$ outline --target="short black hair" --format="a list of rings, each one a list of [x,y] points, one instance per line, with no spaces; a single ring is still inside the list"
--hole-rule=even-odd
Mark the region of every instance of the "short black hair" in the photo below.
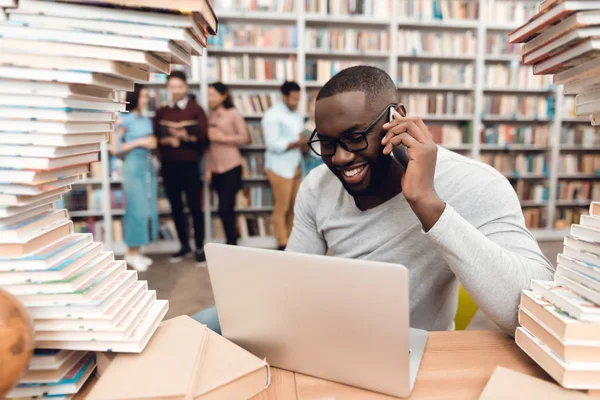
[[[134,91],[126,93],[126,110],[130,112],[135,111],[138,107],[139,102],[139,98],[141,91],[145,88],[143,85],[136,83],[134,87]]]
[[[222,95],[225,95],[225,98],[223,102],[222,107],[226,109],[234,108],[235,106],[229,90],[228,86],[224,84],[221,82],[215,82],[211,84],[208,86],[214,89]]]
[[[175,70],[171,72],[167,79],[167,82],[173,78],[177,78],[181,80],[186,83],[187,83],[187,79],[186,74],[183,70]]]
[[[382,96],[389,97],[392,101],[397,102],[398,95],[396,86],[393,80],[384,70],[371,66],[361,65],[347,68],[334,75],[320,90],[317,96],[317,101],[321,99],[331,97],[335,95],[352,91],[359,91],[365,93],[368,103]]]
[[[296,82],[292,81],[287,81],[285,82],[284,82],[280,89],[282,94],[286,96],[290,94],[290,92],[297,91],[299,92],[301,90],[299,85]]]

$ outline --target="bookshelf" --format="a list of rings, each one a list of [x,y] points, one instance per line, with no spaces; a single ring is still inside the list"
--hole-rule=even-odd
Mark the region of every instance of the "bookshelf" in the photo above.
[[[382,67],[395,79],[402,98],[411,98],[417,106],[430,98],[443,104],[449,99],[470,99],[468,104],[450,112],[406,107],[409,114],[420,115],[439,139],[446,138],[445,147],[476,159],[493,160],[504,154],[514,160],[535,160],[543,165],[541,172],[506,171],[505,175],[516,188],[538,196],[527,196],[521,203],[526,217],[540,222],[529,228],[538,240],[560,240],[565,234],[566,220],[576,218],[577,210],[586,202],[574,199],[563,199],[560,195],[565,183],[587,182],[592,186],[599,173],[561,173],[561,155],[600,154],[600,135],[591,128],[589,120],[573,117],[561,87],[554,87],[542,77],[535,77],[520,65],[519,47],[508,43],[507,34],[536,10],[537,1],[498,0],[440,1],[444,20],[435,19],[430,12],[434,0],[365,0],[363,8],[374,10],[372,15],[327,14],[325,6],[335,10],[352,3],[335,0],[265,0],[259,4],[244,0],[223,0],[215,3],[223,31],[236,37],[218,37],[194,64],[190,88],[205,109],[208,84],[218,79],[230,86],[234,97],[277,93],[283,78],[295,78],[302,90],[301,112],[306,112],[307,101],[335,71],[351,65],[366,64]],[[275,76],[267,80],[256,74],[219,76],[219,60],[226,59],[230,66],[242,62],[252,62],[260,57],[274,62]],[[119,179],[110,180],[107,168],[101,177],[88,180],[85,184],[101,186],[105,200],[110,203],[110,187],[120,185]],[[294,33],[267,43],[248,33],[254,29],[259,32]],[[248,124],[259,124],[263,111],[241,107]],[[437,81],[418,78],[421,71],[442,71],[454,74],[451,80],[440,74]],[[249,176],[244,181],[244,188],[269,185],[264,176]],[[243,244],[271,246],[275,241],[270,236],[241,240]],[[243,156],[262,153],[265,145],[255,143],[241,147]],[[162,252],[176,250],[176,242],[162,242],[147,249]],[[205,212],[207,241],[213,241],[212,213]],[[269,214],[269,206],[235,211],[241,214]],[[101,211],[107,227],[118,211],[106,207]],[[495,97],[511,100],[502,106],[493,107]],[[165,83],[155,81],[149,86],[159,91]],[[111,243],[110,229],[106,229],[104,243]],[[125,248],[121,243],[113,243],[116,253]],[[503,131],[511,140],[497,139]],[[513,108],[527,112],[502,112]],[[205,186],[205,205],[210,200]],[[462,48],[463,40],[467,41],[468,47]],[[581,130],[586,138],[581,144]]]

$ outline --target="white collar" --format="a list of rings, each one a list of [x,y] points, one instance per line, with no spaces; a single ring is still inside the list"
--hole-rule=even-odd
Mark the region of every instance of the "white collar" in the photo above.
[[[187,107],[188,101],[188,96],[185,96],[183,99],[179,100],[176,104],[178,108],[183,110],[184,109]],[[168,105],[170,108],[174,108],[175,105],[172,100],[169,100]]]

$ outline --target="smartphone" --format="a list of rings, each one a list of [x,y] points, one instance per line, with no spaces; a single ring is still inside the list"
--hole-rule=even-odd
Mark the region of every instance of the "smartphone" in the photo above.
[[[406,169],[410,160],[407,150],[406,146],[402,144],[398,144],[400,145],[395,146],[390,153],[390,157],[398,163],[404,169]],[[389,107],[388,123],[394,119],[394,115],[397,110],[393,107]]]

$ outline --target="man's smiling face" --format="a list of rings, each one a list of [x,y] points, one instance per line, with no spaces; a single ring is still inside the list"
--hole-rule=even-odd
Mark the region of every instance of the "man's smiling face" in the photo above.
[[[373,195],[388,174],[392,161],[390,157],[383,155],[381,141],[384,134],[382,127],[387,121],[387,115],[384,115],[366,135],[368,145],[366,149],[355,152],[349,152],[345,150],[338,144],[334,155],[322,157],[324,162],[335,175],[339,178],[347,192],[355,197]],[[316,103],[315,118],[317,135],[314,139],[326,140],[331,139],[337,139],[341,136],[365,130],[389,103],[384,99],[367,105],[367,97],[363,91],[350,91],[319,99]]]

